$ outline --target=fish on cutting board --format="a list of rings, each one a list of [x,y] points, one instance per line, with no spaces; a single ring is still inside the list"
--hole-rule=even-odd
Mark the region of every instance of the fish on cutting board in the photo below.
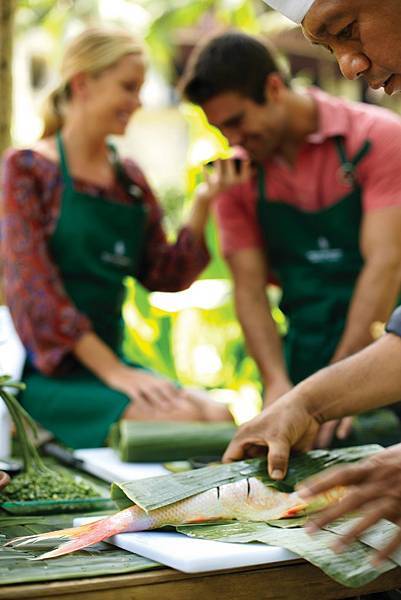
[[[178,525],[208,522],[220,520],[230,520],[263,522],[275,519],[294,517],[307,513],[315,512],[343,497],[345,489],[334,489],[323,495],[313,498],[307,503],[299,497],[297,493],[284,493],[266,485],[257,478],[247,478],[234,483],[225,484],[157,509],[147,512],[135,504],[115,514],[81,526],[47,533],[16,538],[6,544],[14,547],[37,543],[48,539],[67,540],[54,549],[41,555],[33,560],[53,558],[79,550],[121,533],[144,531],[159,528],[166,525]]]

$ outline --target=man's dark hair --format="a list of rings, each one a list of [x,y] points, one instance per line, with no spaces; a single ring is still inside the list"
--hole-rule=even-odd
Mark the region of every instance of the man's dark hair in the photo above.
[[[214,37],[202,46],[196,49],[190,58],[179,87],[185,98],[194,103],[200,105],[220,94],[228,92],[236,92],[262,105],[265,101],[265,88],[267,76],[274,72],[280,72],[274,57],[266,45],[256,38],[238,31],[231,31]]]

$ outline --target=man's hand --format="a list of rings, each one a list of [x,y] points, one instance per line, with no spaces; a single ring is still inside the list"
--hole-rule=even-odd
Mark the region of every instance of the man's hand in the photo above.
[[[320,424],[307,410],[304,406],[299,395],[295,395],[298,401],[292,402],[291,392],[267,408],[259,415],[241,427],[225,452],[222,462],[228,462],[258,455],[262,452],[264,448],[268,448],[268,472],[273,479],[282,479],[287,472],[289,455],[291,448],[303,451],[311,450]]]
[[[214,169],[209,169],[206,165],[203,170],[203,182],[199,184],[196,190],[196,202],[211,203],[217,196],[232,186],[247,182],[251,176],[251,168],[249,159],[245,158],[241,161],[238,171],[235,166],[235,160],[231,158],[223,160],[219,159],[214,162]]]
[[[299,488],[299,494],[306,499],[317,494],[324,492],[336,486],[356,486],[338,503],[327,508],[314,518],[308,527],[311,532],[348,513],[358,510],[362,510],[364,515],[357,525],[344,535],[336,548],[339,551],[352,542],[363,532],[383,518],[390,520],[401,526],[401,443],[380,452],[369,458],[352,465],[335,468],[326,473],[314,477],[304,482]],[[375,556],[376,562],[380,562],[387,557],[401,545],[401,529],[394,538]]]
[[[334,437],[341,440],[346,439],[350,434],[352,429],[353,417],[345,417],[339,420],[332,420],[325,423],[320,427],[314,445],[315,448],[328,448],[330,445]]]

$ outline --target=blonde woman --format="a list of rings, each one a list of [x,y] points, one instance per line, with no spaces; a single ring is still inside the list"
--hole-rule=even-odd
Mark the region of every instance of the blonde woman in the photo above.
[[[24,376],[28,387],[21,400],[26,409],[61,441],[72,447],[90,447],[103,445],[110,425],[121,417],[140,420],[225,420],[231,418],[224,407],[186,390],[178,389],[174,383],[125,360],[121,352],[122,323],[121,308],[124,296],[123,278],[130,274],[149,290],[178,291],[190,285],[209,261],[203,235],[210,204],[224,177],[208,178],[196,197],[190,217],[174,245],[168,245],[161,224],[161,210],[138,165],[131,159],[122,159],[106,144],[107,135],[123,135],[133,113],[140,107],[139,95],[145,76],[145,60],[142,46],[127,31],[102,27],[85,31],[67,46],[62,63],[60,85],[49,97],[45,112],[43,137],[30,149],[8,151],[4,164],[4,217],[2,235],[5,293],[17,331],[26,347],[28,358]]]

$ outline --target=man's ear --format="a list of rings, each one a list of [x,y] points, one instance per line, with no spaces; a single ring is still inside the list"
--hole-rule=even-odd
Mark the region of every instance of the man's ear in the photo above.
[[[280,100],[284,91],[287,89],[284,83],[281,75],[277,72],[272,72],[266,77],[265,86],[265,95],[266,101],[270,102],[271,101],[276,102]]]
[[[88,73],[77,73],[71,78],[70,82],[70,86],[71,92],[73,97],[85,97],[87,93],[88,85]]]

